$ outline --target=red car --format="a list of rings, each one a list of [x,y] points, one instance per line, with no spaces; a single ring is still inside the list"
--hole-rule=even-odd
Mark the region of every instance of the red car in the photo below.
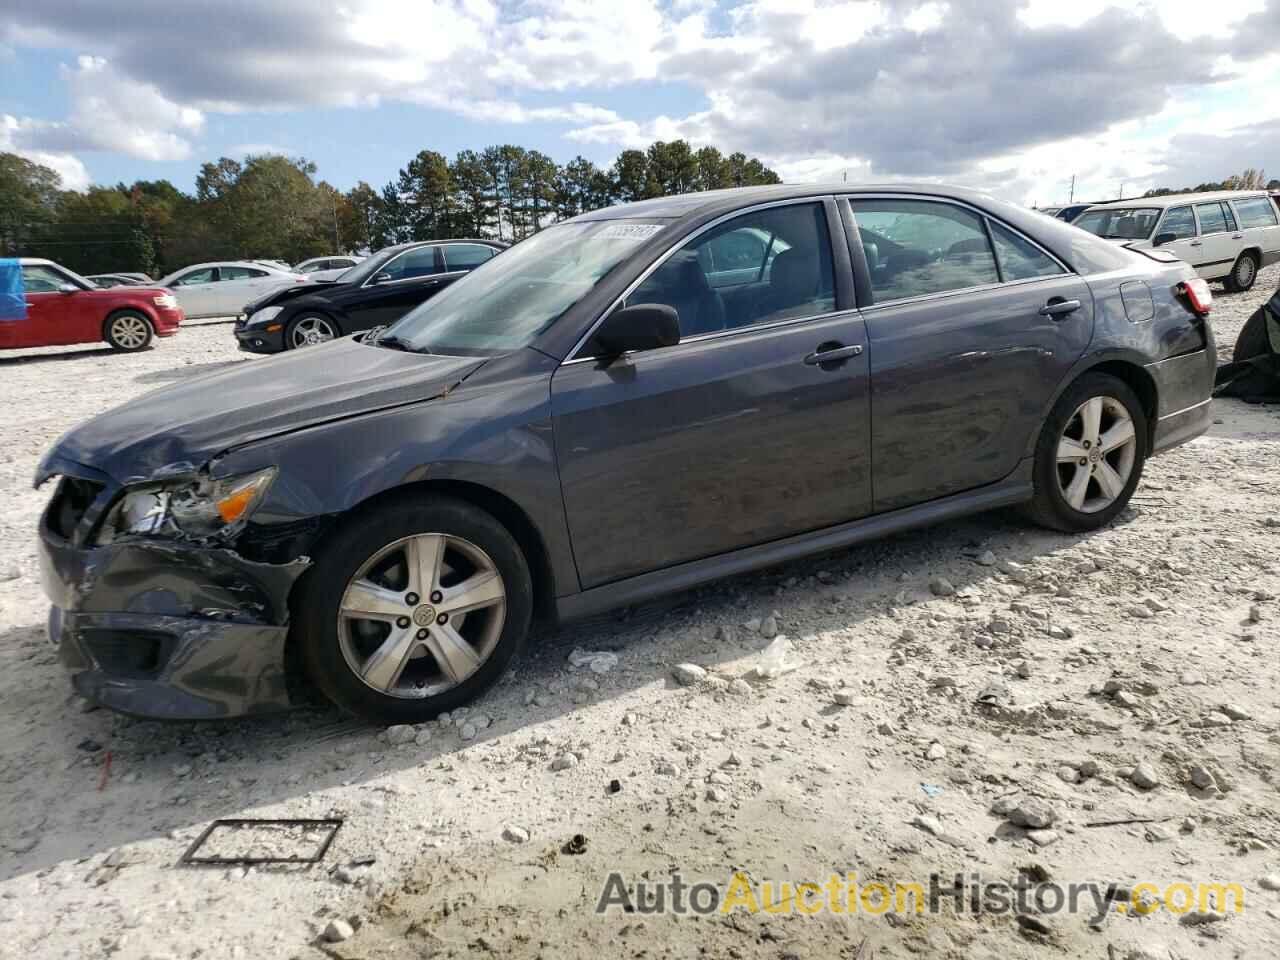
[[[173,294],[159,286],[123,286],[104,289],[51,261],[24,257],[20,261],[26,304],[26,319],[0,320],[0,349],[105,342],[118,351],[133,352],[145,349],[155,336],[166,337],[176,333],[185,316]]]

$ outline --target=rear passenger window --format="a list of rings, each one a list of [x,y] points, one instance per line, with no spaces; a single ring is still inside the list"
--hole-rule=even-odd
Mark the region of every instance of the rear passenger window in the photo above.
[[[1277,216],[1276,209],[1270,200],[1260,197],[1233,201],[1241,228],[1277,226]]]
[[[972,212],[948,203],[910,200],[864,200],[852,199],[851,203],[870,271],[873,294],[877,302],[909,298],[999,282],[994,256],[981,218]]]
[[[1221,204],[1216,202],[1196,204],[1196,212],[1200,227],[1200,231],[1202,235],[1226,232],[1229,227]]]
[[[1059,275],[1066,272],[1054,260],[1029,241],[996,223],[991,222],[991,232],[1003,279],[1009,281]]]
[[[495,251],[490,247],[479,244],[450,244],[442,248],[446,264],[446,271],[457,271],[470,270],[491,259]]]
[[[1157,235],[1172,234],[1173,239],[1182,239],[1196,236],[1196,229],[1192,211],[1190,206],[1172,207],[1167,211],[1163,221],[1157,230]]]
[[[835,310],[834,277],[829,231],[821,203],[801,203],[766,209],[737,217],[701,235],[674,253],[627,298],[627,304],[656,303],[673,306],[679,315],[682,338],[778,320],[820,315]]]

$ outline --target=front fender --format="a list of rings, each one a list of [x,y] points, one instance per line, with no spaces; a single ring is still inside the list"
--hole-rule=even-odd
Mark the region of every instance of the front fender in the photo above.
[[[550,380],[558,362],[535,350],[527,349],[489,362],[444,396],[325,424],[236,448],[215,461],[214,476],[232,476],[275,465],[279,471],[265,501],[255,512],[246,534],[256,542],[289,543],[286,554],[271,557],[275,563],[305,555],[335,520],[377,496],[425,481],[456,481],[480,486],[513,502],[525,513],[542,539],[558,596],[580,589],[570,547],[556,461],[550,405]]]

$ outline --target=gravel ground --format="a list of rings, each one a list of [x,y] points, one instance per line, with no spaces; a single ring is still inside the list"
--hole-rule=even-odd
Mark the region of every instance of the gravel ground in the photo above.
[[[88,710],[74,695],[46,639],[31,533],[46,494],[29,489],[36,460],[66,427],[150,388],[232,363],[271,363],[237,355],[228,325],[192,326],[138,357],[90,349],[27,352],[0,357],[0,495],[0,741],[0,956],[120,958],[530,956],[996,958],[1065,956],[1125,960],[1280,956],[1280,802],[1277,804],[1280,547],[1279,408],[1218,401],[1212,433],[1152,462],[1130,510],[1110,529],[1077,538],[1028,528],[1013,513],[993,513],[748,576],[540,638],[516,669],[468,712],[414,729],[371,730],[324,709],[216,724],[155,724]],[[863,881],[927,881],[930,873],[1117,883],[1240,882],[1246,894],[1243,914],[1112,913],[1091,926],[1092,910],[1014,918],[945,911],[937,916],[731,914],[707,918],[592,912],[607,875],[725,882],[736,867],[758,880],[824,880],[833,869]],[[216,817],[343,818],[321,864],[241,868],[179,865],[185,848]],[[323,835],[311,829],[220,833],[213,850],[313,851]],[[1218,295],[1213,319],[1225,356],[1244,320],[1280,282],[1272,268],[1249,295]],[[786,650],[784,673],[773,674],[767,648]]]

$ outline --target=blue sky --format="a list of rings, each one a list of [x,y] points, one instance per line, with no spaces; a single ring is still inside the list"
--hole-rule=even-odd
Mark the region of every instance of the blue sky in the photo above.
[[[790,180],[927,178],[967,183],[1024,202],[1062,202],[1072,174],[1086,199],[1223,177],[1247,166],[1280,166],[1280,0],[1240,0],[1206,18],[1197,0],[867,0],[635,0],[613,5],[585,0],[207,0],[197,6],[166,0],[131,0],[128,18],[106,3],[46,0],[0,16],[0,145],[55,167],[69,187],[166,177],[189,191],[201,161],[267,150],[308,157],[334,186],[383,185],[421,148],[446,153],[511,141],[566,161],[578,153],[605,165],[624,148],[677,137],[759,156]]]

